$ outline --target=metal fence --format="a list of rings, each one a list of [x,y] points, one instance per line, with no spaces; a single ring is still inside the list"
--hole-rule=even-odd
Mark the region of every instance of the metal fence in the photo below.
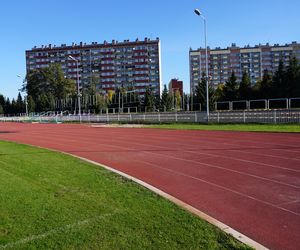
[[[216,102],[215,106],[215,110],[220,111],[225,111],[244,110],[253,110],[262,109],[266,110],[279,109],[288,109],[286,110],[300,108],[300,98],[277,98],[275,99],[266,99],[248,100],[228,101],[220,102]]]
[[[272,124],[295,123],[300,123],[300,110],[246,110],[242,111],[234,111],[212,112],[207,120],[206,112],[192,112],[148,113],[108,114],[97,115],[85,114],[80,117],[82,122],[105,123],[206,123],[209,121],[211,123],[265,123]],[[49,111],[48,115],[40,115],[25,117],[27,116],[11,117],[0,117],[0,121],[5,122],[32,122],[49,123],[72,122],[79,122],[80,118],[78,115],[66,114],[54,114]]]

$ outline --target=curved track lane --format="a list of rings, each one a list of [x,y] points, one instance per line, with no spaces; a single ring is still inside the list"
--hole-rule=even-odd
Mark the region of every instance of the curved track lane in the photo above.
[[[73,125],[0,123],[0,139],[7,140],[49,148],[65,152],[89,159],[106,165],[142,180],[183,201],[226,224],[249,237],[266,246],[273,249],[300,249],[300,134],[261,133],[207,131],[187,131],[121,128],[95,128],[85,125]]]

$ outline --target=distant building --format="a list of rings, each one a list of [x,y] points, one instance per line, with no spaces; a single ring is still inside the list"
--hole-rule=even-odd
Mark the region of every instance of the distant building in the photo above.
[[[122,87],[126,87],[133,86],[140,95],[144,94],[147,86],[150,86],[156,94],[160,94],[161,90],[161,82],[160,42],[159,38],[152,40],[146,38],[141,41],[137,40],[131,42],[127,40],[120,42],[114,40],[110,43],[105,41],[102,45],[95,42],[91,44],[82,43],[78,44],[55,46],[51,45],[38,47],[26,51],[26,61],[27,73],[31,70],[47,67],[52,63],[60,63],[66,77],[76,80],[77,74],[76,62],[70,59],[70,55],[79,61],[79,82],[81,86],[86,85],[90,82],[92,78],[97,80],[97,88],[107,91]]]
[[[173,93],[177,91],[177,90],[179,91],[181,96],[183,96],[183,82],[178,80],[179,79],[172,79],[169,83],[169,93]]]
[[[249,74],[252,84],[255,84],[257,80],[263,79],[262,78],[264,70],[267,70],[273,72],[277,70],[280,59],[287,66],[291,57],[294,56],[300,60],[300,43],[293,42],[290,44],[282,45],[276,44],[272,46],[268,44],[264,45],[257,45],[253,47],[247,46],[241,48],[234,44],[230,47],[223,49],[219,48],[213,49],[208,48],[209,66],[209,74],[212,84],[216,86],[217,84],[226,82],[234,70],[238,80],[241,80],[243,72],[247,72]],[[190,49],[189,55],[190,65],[190,84],[191,92],[198,84],[201,79],[203,71],[205,73],[205,48],[201,48],[197,50]]]

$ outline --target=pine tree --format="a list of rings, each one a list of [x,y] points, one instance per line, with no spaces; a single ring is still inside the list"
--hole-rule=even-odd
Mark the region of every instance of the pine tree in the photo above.
[[[34,112],[35,112],[35,110],[36,106],[34,101],[32,97],[31,96],[27,96],[28,110],[29,113]]]
[[[275,73],[273,77],[273,98],[278,97],[276,98],[286,97],[287,94],[285,84],[286,84],[285,80],[286,82],[285,76],[286,78],[285,68],[282,60],[280,60],[279,64],[278,69]]]
[[[268,70],[264,70],[263,76],[262,80],[258,82],[257,97],[260,98],[267,99],[272,98],[273,93],[272,92],[272,86],[273,82],[272,81],[272,77]]]
[[[244,100],[248,100],[250,98],[251,92],[251,83],[249,75],[247,72],[244,72],[242,78],[242,79],[239,86],[238,93],[239,99]]]
[[[19,113],[25,113],[25,109],[22,97],[19,91],[16,103],[16,112]]]
[[[160,110],[163,111],[170,111],[172,108],[172,99],[167,89],[166,85],[164,85],[164,87],[161,98],[160,106]]]
[[[238,90],[238,86],[237,79],[234,72],[233,70],[232,73],[228,81],[227,80],[224,89],[224,99],[228,101],[233,101],[237,99]]]
[[[292,57],[290,60],[289,66],[287,67],[286,72],[286,86],[285,84],[287,96],[284,96],[288,98],[295,97],[299,97],[300,95],[300,66],[298,61],[296,57]]]

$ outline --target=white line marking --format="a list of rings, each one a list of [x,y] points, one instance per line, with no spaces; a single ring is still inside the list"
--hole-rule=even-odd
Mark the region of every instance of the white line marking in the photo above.
[[[35,240],[39,240],[47,237],[58,232],[68,230],[85,225],[86,225],[96,220],[111,216],[115,214],[116,212],[112,213],[110,213],[104,214],[100,216],[95,217],[80,221],[77,222],[72,224],[65,225],[65,226],[53,229],[42,234],[36,235],[32,235],[26,238],[21,239],[14,242],[9,243],[4,245],[0,245],[0,249],[3,249],[14,248],[20,245],[28,243]]]

